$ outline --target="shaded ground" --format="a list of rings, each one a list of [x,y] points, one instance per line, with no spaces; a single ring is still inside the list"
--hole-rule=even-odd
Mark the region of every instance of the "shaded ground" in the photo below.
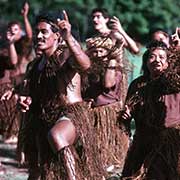
[[[2,164],[2,166],[5,170],[4,174],[3,175],[0,171],[0,180],[27,180],[28,175],[27,173],[27,169],[18,167],[18,163],[16,159],[16,145],[11,144],[7,144],[3,143],[1,136],[0,137],[0,160]],[[114,172],[110,178],[107,179],[109,180],[115,180],[119,179],[118,171],[114,171]]]
[[[27,180],[27,169],[21,168],[18,167],[18,164],[16,160],[16,155],[15,151],[16,149],[16,145],[8,144],[4,144],[1,137],[0,138],[0,160],[2,164],[2,166],[5,170],[5,173],[0,173],[0,180]]]

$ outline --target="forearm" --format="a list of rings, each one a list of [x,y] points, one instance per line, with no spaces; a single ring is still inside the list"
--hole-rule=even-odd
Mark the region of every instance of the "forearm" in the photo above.
[[[83,70],[85,70],[89,68],[91,64],[89,57],[87,55],[83,50],[80,45],[75,39],[72,35],[70,36],[66,39],[66,42],[70,50],[75,58],[76,62],[80,65]]]
[[[135,41],[123,30],[120,31],[122,32],[120,32],[124,38],[126,42],[126,45],[130,50],[131,51],[136,54],[139,53],[139,49]]]
[[[9,56],[10,62],[12,65],[16,65],[18,62],[18,57],[15,47],[14,43],[10,43],[8,49]]]
[[[32,38],[33,34],[31,25],[27,16],[25,15],[23,16],[25,29],[27,38],[31,40],[32,40]]]

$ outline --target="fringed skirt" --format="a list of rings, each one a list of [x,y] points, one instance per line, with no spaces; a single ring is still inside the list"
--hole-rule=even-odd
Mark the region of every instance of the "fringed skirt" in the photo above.
[[[4,101],[0,101],[0,134],[3,135],[4,138],[7,138],[11,136],[12,135],[17,135],[19,128],[19,111],[17,109],[16,104],[16,100],[13,96],[10,100]],[[12,89],[12,85],[9,83],[5,83],[0,85],[1,86],[0,91],[0,97],[8,90]]]
[[[122,104],[119,102],[108,105],[97,107],[91,110],[91,120],[92,118],[95,134],[95,141],[98,154],[99,153],[100,157],[105,169],[113,165],[118,167],[119,171],[121,171],[124,164],[125,159],[129,145],[129,138],[128,134],[124,131],[123,125],[120,125],[123,127],[119,127],[117,121],[118,114],[121,109]]]
[[[97,152],[95,140],[96,139],[93,126],[93,122],[89,115],[87,103],[76,103],[62,108],[65,110],[65,114],[71,119],[75,126],[77,131],[78,137],[77,141],[71,149],[75,159],[76,164],[77,180],[102,180],[107,175],[103,168],[103,165],[99,156],[99,152]],[[59,163],[57,155],[53,153],[48,142],[47,138],[47,134],[50,128],[47,122],[43,122],[38,125],[38,121],[31,121],[34,117],[30,114],[29,114],[20,132],[20,138],[22,142],[22,146],[24,147],[25,155],[29,165],[29,169],[39,167],[41,174],[41,179],[46,180],[67,180],[68,178],[64,176],[61,166],[63,165]]]
[[[122,180],[153,180],[151,179],[163,180],[167,179],[168,180],[179,180],[180,178],[180,125],[177,126],[172,128],[167,128],[159,133],[156,137],[154,137],[154,142],[150,142],[148,141],[149,137],[145,136],[141,136],[142,141],[140,140],[139,140],[134,143],[140,143],[140,144],[135,144],[131,149],[127,156],[128,162],[125,167],[125,168],[129,169],[128,171],[132,173],[129,177],[123,177]],[[146,139],[146,144],[151,143],[149,149],[142,144]],[[148,152],[144,153],[146,150]],[[153,133],[151,136],[154,136]],[[144,152],[143,151],[143,146],[144,148]],[[126,171],[126,169],[123,170]]]

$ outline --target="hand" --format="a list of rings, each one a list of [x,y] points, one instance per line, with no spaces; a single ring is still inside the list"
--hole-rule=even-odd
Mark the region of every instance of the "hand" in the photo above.
[[[21,111],[23,112],[27,112],[29,109],[29,107],[32,102],[32,101],[31,97],[27,96],[20,96],[18,100],[18,105]]]
[[[1,101],[9,100],[12,96],[13,95],[13,91],[11,90],[9,90],[5,92],[1,97]]]
[[[27,16],[29,11],[29,4],[26,2],[25,2],[23,7],[21,11],[22,16]]]
[[[180,36],[179,38],[180,28],[178,27],[177,26],[176,31],[171,37],[172,41],[172,46],[174,46],[176,48],[180,48]]]
[[[7,41],[11,44],[12,43],[14,43],[15,39],[15,34],[13,34],[9,29],[6,33],[6,37]]]
[[[123,31],[124,31],[121,24],[119,20],[116,16],[112,16],[114,17],[111,19],[110,18],[110,22],[112,30],[117,31],[120,33]]]
[[[64,18],[64,20],[57,19],[57,23],[59,27],[61,30],[61,35],[64,40],[65,40],[69,39],[67,38],[71,36],[71,24],[70,24],[68,16],[65,10],[63,10]]]
[[[128,106],[126,105],[125,104],[125,109],[122,113],[121,117],[123,118],[121,119],[127,120],[131,118],[130,110]]]
[[[111,33],[110,35],[114,40],[115,38],[120,45],[125,43],[125,41],[123,35],[124,31],[118,18],[114,16],[112,17],[114,18],[110,19],[111,29]]]
[[[91,108],[94,102],[94,99],[91,98],[87,100],[88,104],[88,108]]]

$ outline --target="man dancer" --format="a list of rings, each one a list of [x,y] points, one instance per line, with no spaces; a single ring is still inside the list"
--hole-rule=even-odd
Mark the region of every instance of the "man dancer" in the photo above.
[[[24,91],[26,96],[19,96],[19,105],[24,112],[28,111],[25,124],[20,131],[20,137],[24,144],[24,150],[29,166],[29,180],[39,179],[39,177],[46,179],[70,180],[91,179],[94,177],[97,179],[102,179],[102,175],[100,178],[90,170],[88,176],[84,166],[84,172],[78,172],[75,170],[76,162],[73,153],[72,146],[77,138],[77,132],[82,131],[75,127],[76,124],[83,119],[84,124],[86,127],[86,120],[88,120],[88,116],[83,113],[87,110],[83,106],[80,87],[81,83],[80,72],[88,69],[91,63],[88,56],[84,52],[78,42],[74,38],[71,33],[71,24],[69,23],[68,16],[64,10],[63,14],[55,13],[44,13],[37,17],[36,22],[36,33],[35,33],[38,56],[33,62],[29,64],[24,83]],[[54,154],[53,156],[52,150],[58,157],[58,164],[52,166]],[[47,172],[53,168],[56,169],[53,174]],[[90,130],[85,133],[91,140]],[[100,164],[97,162],[96,171],[100,170]],[[87,157],[87,162],[94,158]],[[87,174],[82,178],[82,173]],[[41,170],[40,173],[39,166]]]

